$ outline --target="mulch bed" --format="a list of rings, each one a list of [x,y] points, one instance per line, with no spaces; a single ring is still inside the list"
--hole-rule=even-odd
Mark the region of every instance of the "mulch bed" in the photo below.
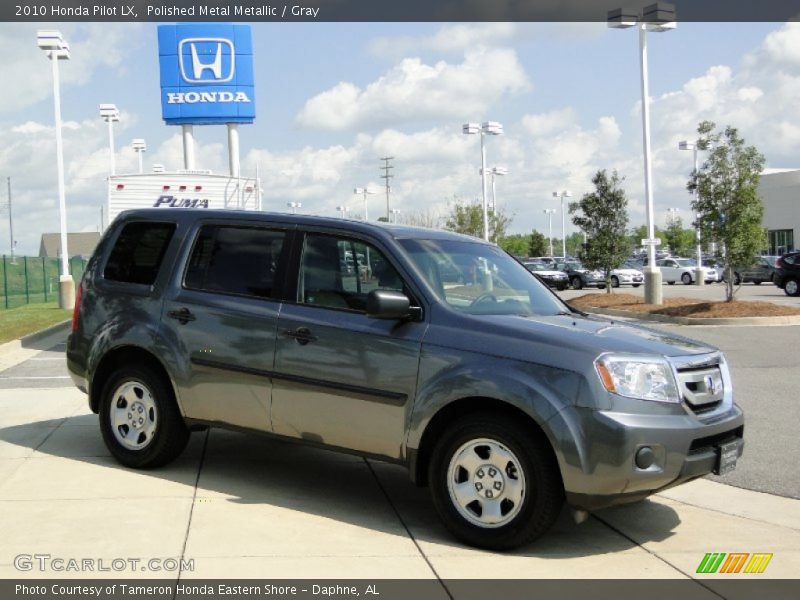
[[[761,317],[800,315],[800,308],[794,308],[761,301],[707,302],[689,298],[664,298],[662,305],[645,304],[640,296],[622,293],[590,293],[567,301],[577,309],[600,308],[609,308],[634,312],[671,316],[703,318]]]

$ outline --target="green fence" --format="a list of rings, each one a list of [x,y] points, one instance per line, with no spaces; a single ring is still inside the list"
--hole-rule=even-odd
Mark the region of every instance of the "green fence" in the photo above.
[[[3,255],[0,267],[0,309],[12,308],[26,304],[35,303],[40,303],[58,300],[59,277],[60,271],[60,260],[56,258],[24,257],[15,256],[13,260],[10,256]],[[83,274],[87,261],[79,257],[75,257],[69,260],[69,271],[77,285]]]

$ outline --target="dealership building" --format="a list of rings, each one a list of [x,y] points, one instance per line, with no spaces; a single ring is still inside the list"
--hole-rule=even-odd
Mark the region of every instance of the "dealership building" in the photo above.
[[[800,239],[800,169],[766,169],[762,174],[758,192],[764,205],[763,227],[768,230],[768,249],[770,255],[779,255],[796,249],[796,245]]]

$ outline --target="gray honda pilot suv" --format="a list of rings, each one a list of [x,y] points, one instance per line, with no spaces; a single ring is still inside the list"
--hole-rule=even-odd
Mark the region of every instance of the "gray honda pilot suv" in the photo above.
[[[183,451],[191,432],[212,426],[251,431],[405,465],[415,483],[429,486],[435,507],[448,530],[468,544],[495,549],[509,549],[529,542],[549,529],[566,501],[579,521],[591,510],[635,500],[695,478],[732,469],[743,449],[743,412],[734,404],[729,370],[723,355],[712,347],[673,335],[587,315],[567,306],[522,265],[493,244],[443,231],[306,216],[193,209],[152,209],[123,212],[108,229],[89,263],[79,288],[67,354],[68,367],[77,386],[86,393],[110,452],[125,466],[150,469],[172,461]]]

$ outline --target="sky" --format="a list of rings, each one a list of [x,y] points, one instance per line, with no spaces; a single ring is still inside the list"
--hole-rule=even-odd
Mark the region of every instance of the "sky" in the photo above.
[[[574,200],[591,190],[591,177],[598,169],[618,169],[628,196],[631,227],[645,223],[638,40],[635,30],[610,30],[602,23],[359,23],[254,23],[252,27],[256,76],[256,121],[240,127],[243,175],[261,174],[265,210],[286,211],[288,202],[301,202],[300,212],[334,216],[338,205],[349,205],[352,214],[363,213],[363,201],[352,193],[355,186],[383,190],[379,157],[394,156],[391,202],[403,217],[425,213],[434,217],[446,215],[453,201],[469,202],[481,197],[479,138],[460,133],[463,122],[494,120],[504,124],[505,135],[487,138],[487,166],[506,166],[509,174],[496,180],[497,204],[513,219],[510,232],[548,231],[544,208],[561,208],[552,191],[571,190]],[[36,29],[59,28],[71,46],[72,59],[60,64],[68,230],[98,231],[109,166],[108,132],[97,111],[100,103],[115,102],[122,115],[115,127],[117,173],[136,172],[138,163],[129,141],[146,138],[145,169],[158,162],[170,169],[182,168],[180,129],[161,121],[156,23],[12,24],[0,24],[0,82],[6,87],[0,98],[0,202],[6,202],[5,177],[11,176],[17,254],[37,255],[41,233],[59,231],[50,61],[36,46]],[[677,208],[687,224],[691,217],[686,183],[692,167],[692,153],[677,150],[679,140],[694,139],[698,123],[706,119],[735,127],[766,156],[767,168],[800,168],[800,23],[680,23],[674,31],[648,35],[655,222],[664,224],[668,208]],[[225,173],[228,167],[225,127],[196,125],[197,167]],[[0,253],[9,253],[7,213],[0,211]],[[385,198],[382,193],[369,197],[371,218],[385,214]],[[553,222],[554,235],[560,236],[559,212]]]

